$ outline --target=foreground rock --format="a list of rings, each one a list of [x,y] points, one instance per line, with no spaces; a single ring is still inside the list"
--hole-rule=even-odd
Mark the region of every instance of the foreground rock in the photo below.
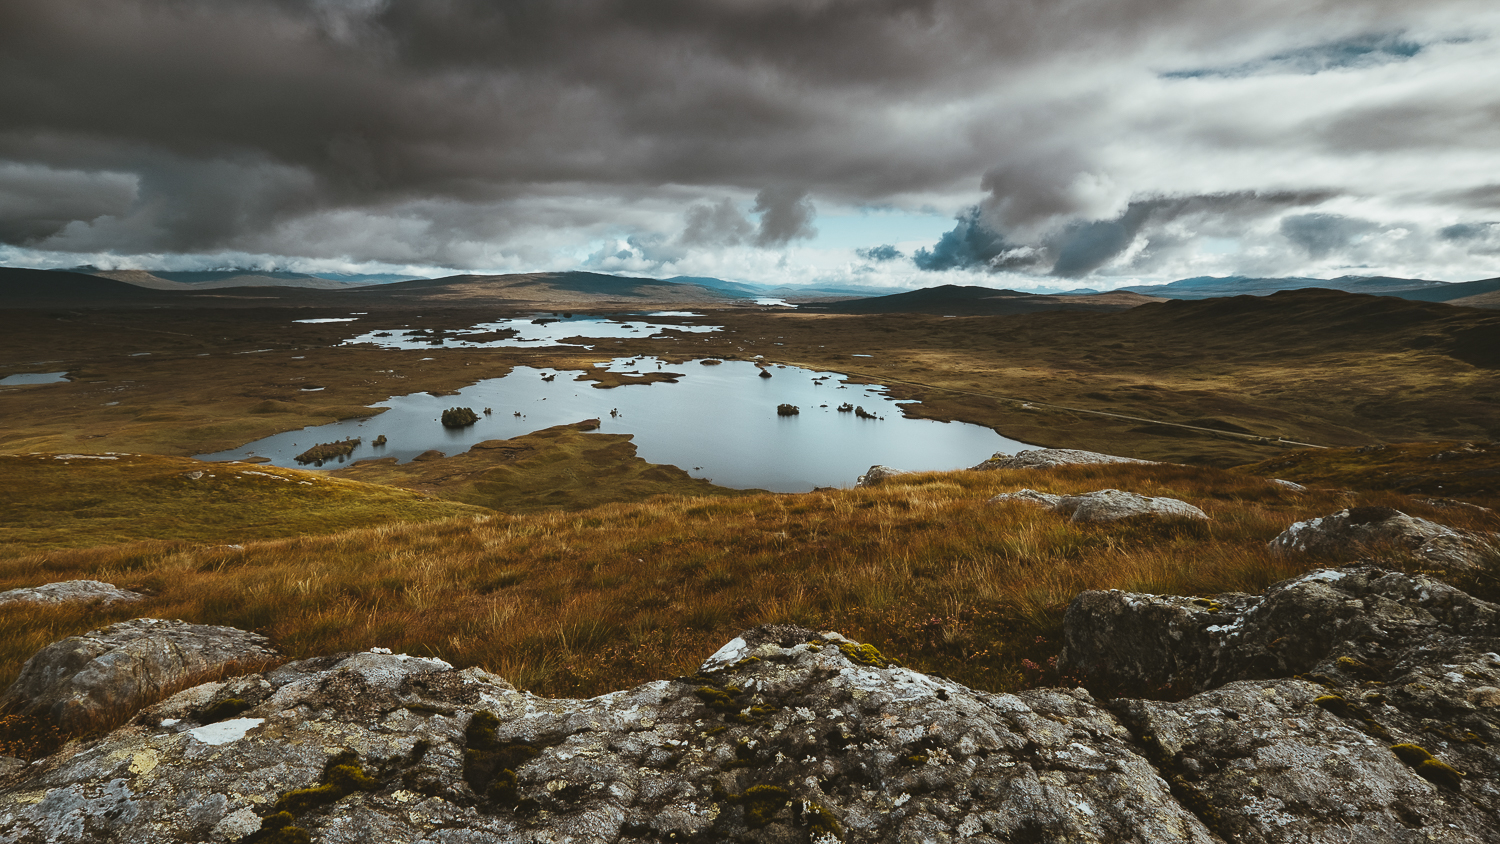
[[[264,637],[232,628],[188,624],[180,621],[144,618],[123,622],[56,642],[31,657],[23,666],[16,682],[0,697],[0,709],[51,719],[69,730],[117,720],[189,681],[234,663],[260,663],[275,656]]]
[[[375,652],[317,658],[181,692],[100,741],[79,744],[0,780],[0,841],[37,842],[526,842],[1072,842],[1499,842],[1500,609],[1428,578],[1357,567],[1321,571],[1274,586],[1263,595],[1192,599],[1109,592],[1083,593],[1068,610],[1062,667],[1098,687],[1153,686],[1171,700],[1116,699],[1103,706],[1081,688],[992,695],[912,671],[836,634],[778,625],[748,630],[714,655],[693,675],[586,700],[538,699],[479,669],[456,671],[441,661]]]
[[[656,682],[590,700],[550,700],[515,691],[503,680],[476,669],[455,672],[436,660],[373,653],[311,660],[178,694],[99,743],[51,758],[0,793],[0,840],[73,841],[233,841],[254,835],[323,842],[615,842],[619,841],[896,842],[1060,840],[1212,843],[1208,829],[1178,802],[1117,721],[1080,689],[989,695],[892,665],[874,650],[836,636],[785,626],[749,631],[710,659],[695,677]]]
[[[46,584],[36,587],[17,589],[0,592],[0,605],[15,603],[35,603],[46,604],[69,603],[99,603],[105,605],[143,600],[145,596],[107,583],[91,580],[76,580]]]
[[[1086,451],[1067,449],[1035,449],[1024,450],[1013,456],[997,453],[985,461],[973,467],[972,470],[983,471],[1001,469],[1044,469],[1072,465],[1127,463],[1149,464],[1153,462]]]
[[[1140,517],[1208,520],[1209,516],[1200,509],[1177,499],[1162,497],[1149,497],[1121,490],[1109,489],[1071,496],[1061,496],[1029,489],[1023,489],[1013,492],[1000,494],[989,499],[989,503],[996,504],[1014,501],[1042,506],[1069,517],[1075,522],[1108,522]]]
[[[1079,595],[1067,612],[1062,671],[1085,678],[1093,689],[1176,697],[1200,691],[1180,702],[1118,701],[1115,710],[1148,747],[1187,804],[1197,806],[1216,832],[1233,841],[1498,841],[1500,831],[1500,609],[1432,579],[1364,567],[1321,571],[1274,586],[1262,596],[1226,595],[1211,599],[1176,598],[1115,592],[1090,592]]]
[[[882,465],[873,465],[866,473],[859,476],[856,481],[855,487],[867,487],[876,485],[889,478],[910,473]]]
[[[1357,507],[1343,510],[1335,514],[1294,524],[1268,543],[1271,549],[1280,553],[1310,554],[1352,561],[1365,554],[1392,550],[1405,551],[1438,568],[1463,570],[1479,565],[1487,555],[1500,555],[1500,537],[1454,529],[1386,507]]]

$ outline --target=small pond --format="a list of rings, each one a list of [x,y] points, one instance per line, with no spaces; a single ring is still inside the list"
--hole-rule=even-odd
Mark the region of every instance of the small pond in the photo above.
[[[622,373],[682,372],[677,383],[630,384],[605,390],[576,379],[582,372],[517,367],[505,377],[484,380],[453,395],[438,397],[423,393],[396,397],[372,406],[387,409],[378,416],[329,424],[276,435],[233,450],[197,456],[208,461],[264,456],[276,465],[296,467],[295,456],[317,444],[357,437],[364,439],[348,460],[393,456],[403,463],[432,448],[454,456],[480,441],[510,438],[551,426],[599,418],[602,433],[633,434],[638,454],[647,461],[675,465],[721,486],[801,493],[820,486],[848,487],[874,463],[909,470],[942,470],[973,466],[997,451],[1014,452],[1027,446],[981,426],[904,418],[882,387],[843,383],[841,374],[778,366],[767,367],[773,377],[763,378],[755,364],[745,361],[667,365],[653,358],[610,360],[607,369]],[[443,410],[452,407],[491,408],[493,413],[465,429],[445,429],[438,421]],[[861,407],[875,419],[837,410],[842,403]],[[798,415],[778,416],[780,404],[797,405]],[[388,444],[377,448],[370,443],[383,434]]]
[[[47,384],[65,382],[67,372],[35,373],[28,373],[16,374],[0,378],[0,386]]]
[[[344,341],[342,345],[371,344],[390,349],[469,348],[488,348],[584,344],[563,342],[571,338],[597,339],[654,338],[670,337],[674,334],[700,334],[720,331],[722,326],[710,326],[656,323],[642,319],[563,315],[554,317],[513,318],[478,324],[466,329],[376,329]],[[687,312],[660,312],[655,316],[698,316]]]

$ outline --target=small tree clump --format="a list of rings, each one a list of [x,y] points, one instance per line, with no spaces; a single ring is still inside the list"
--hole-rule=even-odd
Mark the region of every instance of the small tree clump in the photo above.
[[[351,438],[342,441],[318,444],[307,450],[294,458],[300,464],[315,463],[320,466],[327,460],[335,458],[342,458],[348,456],[362,440],[358,438]]]
[[[791,404],[779,404],[777,410],[778,416],[794,416],[800,413],[799,407]]]
[[[441,417],[442,426],[449,428],[463,428],[477,423],[479,417],[472,408],[464,407],[455,407],[443,411]]]

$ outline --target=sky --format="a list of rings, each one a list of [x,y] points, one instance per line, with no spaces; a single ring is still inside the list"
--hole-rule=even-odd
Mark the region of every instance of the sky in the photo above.
[[[311,272],[494,273],[579,269],[639,276],[705,276],[775,285],[842,284],[905,288],[954,283],[1032,290],[1116,287],[1206,275],[1295,276],[1388,275],[1456,281],[1500,277],[1500,5],[1490,0],[467,0],[5,0],[0,5],[0,266],[184,269],[243,267]]]

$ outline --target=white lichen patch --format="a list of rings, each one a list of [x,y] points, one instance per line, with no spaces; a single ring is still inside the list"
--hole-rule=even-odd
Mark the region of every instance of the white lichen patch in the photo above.
[[[221,745],[237,741],[245,737],[248,731],[264,723],[265,719],[259,718],[239,718],[219,722],[190,730],[188,734],[202,743],[212,745]]]

